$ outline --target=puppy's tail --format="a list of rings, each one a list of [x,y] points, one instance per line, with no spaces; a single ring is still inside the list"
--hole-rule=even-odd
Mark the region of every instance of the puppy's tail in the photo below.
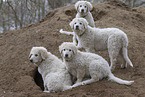
[[[123,49],[123,56],[126,62],[132,67],[133,67],[133,65],[129,58],[127,54],[127,48],[125,47],[123,47],[122,51]]]
[[[61,30],[59,32],[63,34],[70,35],[74,35],[74,33],[73,32],[63,31],[63,29],[59,29]]]
[[[119,83],[119,84],[130,85],[133,83],[134,83],[134,81],[130,81],[119,79],[121,78],[116,77],[111,73],[108,75],[109,79],[107,80],[111,80],[111,81]]]

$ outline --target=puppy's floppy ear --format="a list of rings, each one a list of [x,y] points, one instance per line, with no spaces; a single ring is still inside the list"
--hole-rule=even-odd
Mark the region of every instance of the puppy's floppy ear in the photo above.
[[[89,11],[91,11],[93,8],[92,4],[90,2],[86,1],[86,5],[87,5]]]
[[[40,53],[43,60],[44,59],[48,58],[47,49],[43,47],[40,49]]]
[[[75,47],[74,43],[69,43],[69,44],[71,48],[73,53],[76,54],[77,54],[77,50],[78,50],[76,46]]]
[[[88,21],[84,18],[80,18],[82,23],[83,23],[83,24],[86,30],[88,27]]]
[[[33,50],[35,47],[32,47],[29,55],[29,58],[31,58],[32,54],[31,54]]]
[[[72,50],[73,53],[76,54],[77,54],[77,49],[75,45]]]
[[[63,51],[62,46],[61,44],[59,47],[59,51],[62,56],[62,49]]]
[[[78,10],[79,5],[81,1],[78,1],[75,5],[75,9]]]
[[[69,24],[72,29],[74,29],[74,27],[75,17]]]
[[[31,58],[32,54],[30,52],[29,56],[29,60]]]

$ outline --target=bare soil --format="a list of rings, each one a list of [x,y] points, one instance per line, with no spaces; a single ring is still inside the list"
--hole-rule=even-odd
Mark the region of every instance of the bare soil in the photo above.
[[[59,29],[63,29],[68,31],[72,31],[69,24],[76,14],[76,12],[73,5],[59,8],[52,11],[47,14],[45,18],[40,21],[40,23],[34,24],[30,24],[21,29],[7,32],[0,34],[0,97],[59,97],[57,96],[66,97],[145,97],[145,38],[145,8],[130,8],[124,4],[120,2],[113,0],[114,1],[109,1],[102,3],[93,3],[94,8],[93,8],[92,12],[95,22],[96,27],[104,28],[109,27],[116,27],[124,31],[127,35],[129,40],[128,53],[129,57],[134,65],[134,69],[129,66],[125,69],[120,69],[121,61],[120,57],[118,57],[117,67],[114,72],[114,75],[124,79],[136,81],[130,86],[120,85],[116,83],[111,82],[106,79],[84,86],[80,86],[67,91],[54,93],[50,93],[50,94],[42,92],[43,88],[43,83],[41,77],[37,71],[37,69],[34,65],[29,62],[29,55],[30,51],[33,46],[42,46],[46,47],[49,51],[60,58],[61,58],[58,47],[62,42],[67,41],[72,41],[72,36],[63,35],[59,33]],[[102,51],[104,52],[99,51],[98,54],[102,56],[109,62],[108,51]]]

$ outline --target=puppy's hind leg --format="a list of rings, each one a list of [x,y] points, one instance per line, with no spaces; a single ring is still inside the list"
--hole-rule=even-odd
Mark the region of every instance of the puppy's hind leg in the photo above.
[[[103,75],[102,71],[104,67],[96,64],[100,63],[100,62],[95,60],[90,62],[91,65],[89,65],[89,73],[91,77],[91,79],[86,80],[82,82],[82,86],[83,85],[89,84],[100,80],[98,79],[102,79],[104,77],[104,73]]]
[[[113,71],[114,71],[117,60],[117,56],[119,55],[119,52],[121,48],[122,43],[121,45],[121,41],[118,37],[114,36],[110,36],[112,37],[109,37],[108,42],[108,50],[111,64],[110,68],[112,72]]]
[[[132,67],[133,67],[133,65],[129,58],[127,54],[127,48],[125,47],[123,47],[122,51],[123,57],[128,64]],[[126,66],[127,68],[127,63]]]
[[[96,68],[91,69],[89,71],[91,71],[90,74],[91,75],[91,79],[86,80],[79,83],[74,84],[73,87],[76,87],[82,85],[90,84],[97,81],[99,81],[99,78],[102,78],[102,74],[100,73],[100,71],[97,71],[97,70],[96,71],[93,71],[94,69],[96,69]],[[93,64],[94,65],[94,64]],[[92,67],[93,67],[93,66]],[[92,71],[91,71],[92,70]]]
[[[110,55],[110,60],[111,64],[110,67],[111,71],[115,71],[114,70],[116,66],[115,66],[117,61],[115,57],[111,56]]]
[[[71,87],[76,87],[82,85],[82,81],[85,75],[85,71],[83,67],[82,70],[78,70],[77,73],[77,80],[76,83]]]
[[[85,70],[79,70],[81,71],[77,71],[77,79],[76,83],[82,82],[83,79],[85,75]]]
[[[120,55],[122,59],[121,69],[122,68],[126,68],[127,66],[127,61],[126,63],[124,56],[123,58],[123,53],[121,48],[120,53]]]

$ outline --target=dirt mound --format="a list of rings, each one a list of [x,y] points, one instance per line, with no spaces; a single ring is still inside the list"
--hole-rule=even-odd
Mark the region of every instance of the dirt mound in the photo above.
[[[128,54],[134,66],[134,69],[129,66],[125,69],[120,69],[121,62],[119,57],[118,62],[114,74],[119,77],[130,80],[135,80],[134,84],[130,86],[120,85],[106,80],[108,79],[104,79],[98,82],[90,84],[91,85],[81,86],[64,92],[52,93],[48,94],[42,92],[43,87],[42,80],[38,74],[37,69],[34,65],[30,63],[28,58],[30,50],[34,46],[43,46],[47,48],[51,52],[59,57],[60,57],[58,47],[62,42],[67,41],[72,41],[72,36],[63,35],[58,32],[62,28],[65,30],[71,31],[69,23],[75,16],[76,12],[73,5],[56,9],[50,12],[40,23],[36,24],[31,24],[24,27],[23,29],[7,32],[0,34],[0,93],[0,97],[39,97],[60,96],[64,97],[68,96],[79,97],[119,97],[117,96],[124,97],[145,97],[145,82],[144,84],[145,76],[145,45],[144,47],[145,41],[145,13],[142,9],[138,8],[131,9],[121,2],[111,1],[112,2],[96,3],[93,4],[94,8],[93,8],[92,12],[95,22],[96,27],[104,28],[107,27],[116,27],[122,30],[127,34],[129,39]],[[104,51],[105,52],[97,52],[102,56],[109,61],[108,52]],[[36,85],[35,80],[37,83]]]

